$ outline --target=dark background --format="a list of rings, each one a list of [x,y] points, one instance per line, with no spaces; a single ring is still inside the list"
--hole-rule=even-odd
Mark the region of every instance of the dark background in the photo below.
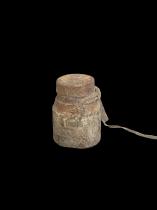
[[[15,56],[12,65],[16,60],[18,64],[15,69],[19,67],[18,76],[20,85],[17,86],[17,90],[24,86],[24,91],[20,93],[20,102],[16,108],[20,111],[24,124],[19,120],[21,127],[20,138],[24,138],[23,142],[20,140],[18,146],[31,148],[35,148],[41,156],[46,152],[48,155],[48,159],[62,160],[75,158],[79,160],[91,158],[97,159],[104,159],[106,154],[110,154],[114,157],[118,157],[121,153],[130,149],[131,155],[133,150],[140,146],[155,147],[157,144],[155,141],[146,139],[139,137],[120,129],[110,129],[102,125],[102,135],[100,143],[96,146],[90,149],[84,150],[78,150],[59,147],[53,141],[52,118],[52,107],[56,95],[55,86],[56,79],[60,76],[70,73],[82,73],[91,75],[95,78],[96,84],[100,89],[102,93],[102,101],[109,118],[109,124],[117,124],[131,128],[143,133],[157,135],[157,125],[156,121],[157,117],[156,86],[156,42],[155,17],[153,12],[148,15],[146,11],[141,8],[130,12],[128,8],[121,12],[112,6],[109,10],[93,9],[86,8],[80,12],[72,9],[70,13],[59,6],[59,12],[45,11],[36,11],[39,15],[32,11],[34,17],[28,18],[28,13],[23,20],[17,17],[18,22],[16,31],[16,25],[17,21],[11,20],[14,25],[14,31],[18,32],[14,34],[12,29],[11,32],[14,45],[10,53]],[[18,40],[18,50],[16,40]]]
[[[5,102],[7,101],[7,112],[4,111],[5,119],[3,123],[8,125],[1,143],[5,142],[7,146],[2,160],[8,159],[8,163],[4,162],[6,170],[11,165],[10,171],[4,170],[8,177],[7,183],[10,179],[16,186],[11,189],[17,189],[17,179],[21,187],[20,194],[24,190],[23,183],[29,187],[28,196],[32,191],[34,200],[34,194],[32,187],[40,192],[42,183],[58,196],[59,200],[61,195],[67,195],[71,203],[71,198],[68,193],[70,182],[75,189],[72,193],[79,201],[86,200],[87,193],[83,194],[85,188],[90,189],[94,198],[87,201],[95,200],[95,196],[100,190],[93,190],[94,185],[105,190],[109,183],[109,195],[119,195],[121,188],[121,183],[125,183],[126,188],[123,192],[130,188],[126,184],[131,183],[135,180],[145,189],[147,179],[150,184],[156,168],[156,150],[157,142],[139,137],[120,129],[110,129],[102,125],[102,135],[100,143],[93,148],[81,150],[60,147],[54,143],[52,125],[52,107],[56,95],[55,86],[56,79],[63,74],[74,73],[83,73],[93,75],[97,85],[102,91],[102,100],[109,118],[108,123],[122,125],[144,133],[157,135],[156,68],[156,13],[147,7],[133,5],[133,9],[129,6],[118,3],[110,6],[86,6],[82,4],[80,8],[65,2],[66,8],[61,2],[58,8],[54,7],[38,8],[39,4],[34,6],[17,7],[18,12],[10,8],[12,12],[10,16],[6,13],[3,19],[9,19],[7,24],[3,23],[7,30],[3,31],[6,41],[2,40],[5,46],[3,55],[8,54],[5,63],[6,82],[3,88],[8,91],[5,95]],[[139,195],[133,195],[139,185],[134,184],[135,188],[131,196],[125,193],[132,200],[133,196],[139,199]],[[78,198],[73,192],[77,191],[76,185],[81,187],[81,193]],[[112,187],[118,182],[117,192]],[[59,194],[53,188],[56,183]],[[106,196],[102,193],[104,202]],[[43,190],[41,195],[48,191]],[[138,173],[142,167],[142,173]],[[146,176],[147,172],[150,176]]]
[[[40,144],[46,146],[50,154],[54,154],[54,158],[61,159],[72,158],[76,156],[79,159],[84,156],[88,158],[95,158],[102,154],[109,149],[115,149],[118,147],[121,151],[125,147],[134,148],[145,145],[153,146],[157,145],[155,141],[142,138],[126,132],[120,129],[110,129],[102,125],[102,133],[101,142],[96,146],[88,150],[80,151],[73,149],[61,148],[53,142],[52,119],[52,105],[56,96],[55,87],[56,80],[59,76],[70,73],[84,73],[94,76],[97,86],[101,89],[102,95],[102,100],[110,120],[108,123],[112,124],[116,124],[128,127],[144,133],[157,135],[156,118],[157,120],[156,83],[156,53],[155,49],[156,43],[156,34],[153,22],[144,17],[122,16],[122,18],[119,14],[118,18],[109,16],[107,20],[101,21],[87,18],[84,23],[77,19],[73,22],[70,17],[57,22],[54,28],[45,26],[44,35],[44,42],[42,48],[39,48],[40,55],[37,58],[37,63],[39,70],[37,74],[39,85],[36,92],[39,97],[39,122],[41,122],[41,129],[37,128],[42,134],[40,137]]]
[[[141,138],[125,131],[120,129],[112,129],[106,128],[102,123],[102,135],[101,142],[95,147],[82,152],[71,149],[61,148],[53,143],[51,109],[56,94],[55,89],[55,80],[60,76],[69,73],[83,73],[92,75],[95,78],[96,84],[101,90],[102,94],[102,100],[109,118],[109,124],[117,124],[131,128],[144,133],[157,135],[157,129],[155,121],[157,116],[155,96],[156,92],[155,87],[155,79],[154,81],[155,74],[151,71],[153,67],[150,60],[150,56],[145,51],[145,56],[141,49],[138,54],[132,48],[130,51],[120,52],[123,47],[122,45],[118,47],[121,55],[112,53],[110,56],[105,55],[99,60],[92,58],[83,62],[80,57],[74,61],[73,57],[60,61],[54,66],[51,63],[47,73],[47,91],[48,96],[47,109],[47,118],[48,134],[46,140],[49,148],[57,155],[62,157],[63,154],[69,155],[69,153],[80,154],[84,153],[90,154],[90,152],[103,153],[109,146],[114,148],[118,147],[143,145],[157,145],[155,141]],[[131,54],[135,55],[131,59]],[[113,43],[113,49],[116,48]],[[134,58],[138,56],[138,60]],[[128,47],[130,49],[129,44]]]

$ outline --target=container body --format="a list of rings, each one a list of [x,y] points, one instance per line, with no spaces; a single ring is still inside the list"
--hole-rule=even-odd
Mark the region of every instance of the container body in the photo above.
[[[81,103],[78,97],[77,100],[66,97],[66,100],[61,100],[60,97],[56,96],[56,98],[52,108],[53,118],[53,137],[55,142],[59,145],[64,147],[79,148],[87,148],[91,147],[95,145],[100,141],[101,137],[101,103],[99,98],[96,98],[88,103],[82,102]]]

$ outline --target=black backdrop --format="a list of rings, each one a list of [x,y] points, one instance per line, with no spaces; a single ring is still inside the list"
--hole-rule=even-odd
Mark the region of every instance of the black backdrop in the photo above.
[[[153,146],[157,145],[155,141],[142,138],[126,132],[120,129],[110,129],[102,125],[102,133],[101,142],[96,146],[90,149],[84,150],[79,150],[63,148],[55,144],[53,140],[52,119],[52,106],[56,95],[55,88],[55,83],[57,78],[62,75],[70,73],[82,73],[94,76],[97,86],[101,89],[102,95],[102,100],[109,118],[109,123],[122,125],[136,130],[145,133],[157,135],[156,118],[157,120],[156,83],[156,59],[155,54],[156,38],[153,22],[149,23],[144,19],[138,18],[134,19],[129,17],[126,18],[122,17],[108,16],[108,19],[102,21],[101,18],[97,21],[93,19],[82,21],[70,18],[55,19],[42,23],[33,25],[32,29],[36,32],[30,36],[30,40],[26,38],[26,48],[28,49],[26,71],[30,72],[29,76],[31,81],[26,87],[30,87],[31,93],[28,98],[29,104],[32,111],[31,115],[24,114],[26,118],[30,116],[29,121],[33,135],[27,139],[26,144],[33,145],[37,148],[40,147],[42,151],[46,150],[52,159],[63,159],[76,157],[79,159],[83,157],[96,158],[106,153],[109,148],[120,153],[119,149],[123,150],[124,147],[131,148],[135,148],[142,145]]]
[[[75,189],[71,191],[78,203],[83,200],[91,203],[102,188],[103,202],[106,197],[104,192],[108,183],[107,195],[119,194],[122,188],[121,183],[125,183],[126,189],[122,190],[132,201],[135,191],[139,185],[135,185],[132,196],[127,195],[128,183],[134,184],[134,180],[141,183],[140,189],[146,188],[146,179],[151,187],[150,182],[155,175],[157,141],[150,140],[139,137],[120,129],[109,129],[102,124],[101,139],[100,143],[92,148],[81,150],[59,147],[53,140],[52,117],[52,107],[56,94],[55,87],[56,80],[59,76],[70,73],[82,73],[94,76],[96,84],[102,92],[102,101],[109,118],[109,124],[116,124],[128,127],[144,133],[157,135],[156,68],[156,25],[154,15],[140,15],[141,5],[136,14],[131,11],[128,15],[120,12],[116,7],[117,14],[113,10],[113,5],[109,14],[103,6],[103,11],[85,9],[84,17],[81,12],[68,16],[68,10],[60,11],[61,5],[58,12],[50,11],[33,9],[33,19],[28,11],[24,14],[26,21],[17,15],[17,20],[10,18],[13,23],[9,33],[8,43],[11,50],[6,46],[6,50],[10,53],[12,59],[7,59],[6,63],[11,65],[5,69],[7,81],[4,87],[10,89],[5,95],[8,100],[8,118],[5,113],[5,119],[10,126],[5,135],[10,133],[10,138],[0,141],[8,144],[3,159],[8,159],[8,163],[4,163],[5,168],[11,168],[7,175],[9,180],[15,184],[13,189],[17,189],[17,179],[21,187],[20,194],[24,189],[23,182],[28,189],[28,195],[33,194],[33,201],[35,196],[34,188],[41,196],[47,192],[54,193],[61,200],[61,195],[67,195],[69,203],[73,200],[68,191],[71,183]],[[89,200],[85,188],[90,190],[94,198]],[[75,193],[79,185],[81,190],[78,197]],[[119,184],[116,192],[113,185],[117,183]],[[41,190],[43,186],[51,190]],[[151,179],[146,176],[149,172]],[[54,189],[55,183],[58,191]],[[55,198],[50,194],[51,200]],[[98,190],[93,189],[96,185]],[[140,173],[141,168],[145,169]],[[135,197],[139,199],[139,194]]]
[[[3,19],[9,18],[9,23],[4,25],[8,30],[2,30],[6,35],[7,41],[2,40],[5,46],[5,51],[10,55],[5,62],[6,81],[2,89],[7,90],[4,102],[7,98],[7,113],[3,110],[5,117],[3,123],[8,125],[1,142],[8,144],[1,161],[9,159],[4,164],[6,168],[2,171],[7,179],[4,183],[7,191],[7,202],[10,188],[14,190],[10,195],[15,195],[19,202],[16,192],[20,192],[21,197],[25,197],[27,203],[32,191],[32,200],[38,197],[37,203],[42,200],[36,195],[37,190],[41,197],[48,192],[47,198],[54,204],[55,196],[60,199],[57,205],[61,203],[72,203],[71,193],[76,200],[75,206],[83,201],[90,203],[95,200],[96,195],[103,195],[103,205],[107,202],[106,195],[110,195],[115,204],[113,195],[120,195],[121,191],[125,192],[125,196],[131,198],[131,204],[134,198],[139,199],[139,189],[147,189],[146,181],[148,180],[148,186],[154,186],[155,182],[151,183],[155,175],[156,163],[156,150],[157,142],[141,138],[120,129],[110,129],[102,125],[102,135],[100,143],[91,149],[81,150],[60,147],[54,143],[52,125],[52,106],[56,95],[55,88],[56,79],[63,74],[72,73],[83,73],[93,75],[97,85],[101,90],[103,103],[110,119],[108,123],[122,125],[145,133],[157,135],[156,68],[156,18],[151,9],[149,14],[146,4],[146,9],[142,9],[143,1],[139,8],[135,4],[129,13],[130,6],[121,5],[117,2],[118,7],[111,1],[111,7],[101,6],[90,8],[91,4],[86,7],[82,4],[80,8],[68,4],[66,0],[66,9],[60,1],[58,11],[55,6],[44,9],[42,4],[38,9],[39,3],[34,6],[29,4],[27,8],[20,5],[16,6],[17,12],[11,7],[12,13],[3,15]],[[129,184],[134,186],[132,196],[126,193],[130,188]],[[62,202],[61,196],[68,196],[66,202]],[[88,188],[93,196],[88,200]],[[80,185],[79,197],[75,195]],[[70,183],[74,189],[69,193]],[[15,188],[10,186],[10,182],[14,183]],[[145,169],[140,173],[141,165]],[[147,191],[144,195],[149,195],[151,191]],[[122,195],[120,201],[126,201]],[[23,190],[28,196],[23,196]],[[20,189],[18,189],[17,183],[19,183]],[[125,182],[125,188],[121,187]],[[105,189],[109,183],[109,189]],[[97,185],[97,190],[93,189]],[[5,137],[10,134],[9,138]]]

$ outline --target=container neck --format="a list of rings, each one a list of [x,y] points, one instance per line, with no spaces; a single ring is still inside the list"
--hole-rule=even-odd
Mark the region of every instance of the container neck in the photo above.
[[[57,95],[56,100],[58,100],[56,101],[60,103],[71,104],[76,104],[74,103],[81,104],[89,104],[94,102],[98,100],[100,100],[101,96],[101,93],[99,88],[95,86],[94,91],[89,95],[85,97],[79,97],[67,96],[63,96]]]

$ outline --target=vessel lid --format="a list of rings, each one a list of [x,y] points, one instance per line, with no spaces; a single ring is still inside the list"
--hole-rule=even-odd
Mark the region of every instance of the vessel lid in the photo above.
[[[83,97],[87,96],[93,92],[94,90],[95,85],[95,81],[93,77],[89,75],[83,74],[66,74],[68,75],[64,75],[58,78],[56,82],[56,91],[58,95],[64,96],[79,97]]]

